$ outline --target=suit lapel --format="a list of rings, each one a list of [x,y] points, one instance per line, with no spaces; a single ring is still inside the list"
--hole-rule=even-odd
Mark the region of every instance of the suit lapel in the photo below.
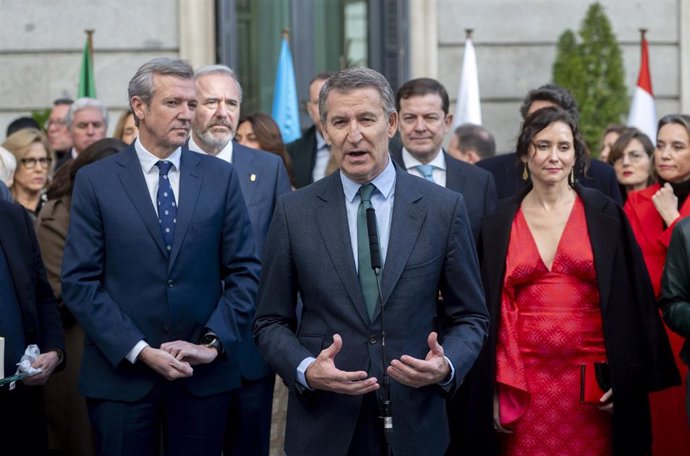
[[[122,168],[118,175],[125,191],[129,197],[161,252],[166,256],[168,255],[164,245],[155,209],[152,204],[149,193],[140,163],[136,155],[134,145],[130,147],[118,155],[117,162]]]
[[[457,192],[463,192],[464,188],[465,174],[460,170],[458,165],[456,161],[450,157],[448,155],[444,150],[443,152],[446,164],[446,188],[450,189]]]
[[[602,308],[606,307],[610,293],[610,286],[612,278],[613,263],[616,249],[618,244],[618,237],[620,232],[619,221],[605,214],[603,208],[607,201],[596,197],[597,195],[587,191],[578,184],[576,188],[585,205],[585,215],[594,259],[595,269],[600,296],[600,301]]]
[[[181,152],[180,167],[180,179],[178,209],[174,240],[169,264],[172,266],[179,252],[194,212],[196,206],[200,191],[203,173],[200,166],[201,158],[198,154],[190,152],[186,147],[183,147]]]
[[[256,187],[256,180],[261,177],[254,173],[252,173],[253,169],[252,165],[256,152],[233,141],[233,164],[236,168],[238,174],[240,186],[247,206],[251,205],[254,195]]]
[[[407,263],[428,211],[421,204],[417,204],[423,197],[416,184],[418,178],[407,174],[405,170],[396,166],[396,173],[395,196],[388,245],[388,249],[383,270],[381,288],[383,306],[386,303],[395,285],[398,281]],[[380,309],[377,309],[376,315],[378,315]]]
[[[338,171],[330,176],[325,178],[330,180],[329,184],[319,197],[323,204],[317,207],[314,212],[315,219],[324,243],[337,273],[358,313],[364,322],[369,326],[369,318],[361,292],[354,262],[354,257],[352,252],[343,191]],[[334,220],[344,220],[346,223],[334,223]]]

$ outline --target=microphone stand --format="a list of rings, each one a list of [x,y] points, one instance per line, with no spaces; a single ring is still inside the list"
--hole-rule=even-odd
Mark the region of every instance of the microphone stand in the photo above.
[[[378,302],[380,303],[381,327],[381,354],[383,373],[383,385],[382,402],[380,406],[380,411],[383,422],[384,435],[386,443],[386,452],[388,456],[392,456],[392,438],[393,430],[392,405],[390,389],[390,379],[386,369],[387,363],[385,347],[386,340],[385,335],[384,312],[380,280],[380,274],[382,265],[378,239],[377,225],[375,211],[373,208],[368,208],[366,212],[367,228],[369,239],[370,252],[372,267],[375,274],[378,293]]]

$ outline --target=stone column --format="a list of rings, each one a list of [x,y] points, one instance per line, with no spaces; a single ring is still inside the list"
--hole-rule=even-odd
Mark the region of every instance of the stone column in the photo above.
[[[680,86],[680,112],[685,113],[690,113],[690,4],[686,1],[679,1],[679,22],[678,26],[680,35],[679,40],[680,75],[679,74]]]
[[[410,55],[410,76],[412,79],[420,77],[425,77],[438,78],[438,40],[437,19],[438,13],[436,0],[409,0],[409,13],[410,27],[409,31]]]
[[[195,69],[203,65],[216,64],[215,9],[215,0],[179,0],[179,40],[180,58],[186,59]]]

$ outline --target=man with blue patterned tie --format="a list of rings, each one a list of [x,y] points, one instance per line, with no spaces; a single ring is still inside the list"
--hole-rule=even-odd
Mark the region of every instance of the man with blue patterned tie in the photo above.
[[[475,240],[479,233],[481,218],[485,215],[494,211],[497,206],[497,198],[493,176],[484,170],[455,159],[442,149],[442,143],[446,134],[450,131],[453,116],[449,112],[449,98],[445,87],[434,79],[426,78],[412,79],[402,85],[396,94],[396,102],[399,118],[399,131],[403,148],[391,151],[391,155],[396,162],[410,173],[424,178],[452,190],[463,194]]]
[[[87,333],[80,377],[80,392],[86,397],[98,455],[158,456],[161,442],[167,455],[220,455],[230,391],[239,385],[226,351],[237,345],[252,319],[260,264],[255,256],[252,229],[234,168],[227,163],[190,151],[184,146],[191,128],[192,113],[197,104],[192,68],[185,61],[159,57],[143,65],[129,83],[130,104],[139,128],[139,137],[127,150],[82,169],[77,175],[73,193],[70,226],[63,261],[62,280],[63,300]]]

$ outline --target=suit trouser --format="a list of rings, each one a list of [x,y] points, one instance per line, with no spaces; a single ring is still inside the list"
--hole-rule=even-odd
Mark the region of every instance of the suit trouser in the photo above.
[[[232,391],[223,449],[223,456],[268,456],[270,439],[272,402],[275,379],[275,373],[256,380],[242,379],[241,387]]]
[[[364,395],[353,437],[348,450],[348,456],[386,456],[386,447],[383,429],[383,423],[381,418],[379,418],[379,408],[376,393],[372,392]]]
[[[192,396],[185,388],[180,380],[169,382],[160,380],[142,400],[131,402],[115,401],[87,398],[87,405],[94,432],[96,451],[99,456],[159,456],[162,441],[165,456],[217,456],[221,454],[223,437],[230,398],[230,392],[201,397]]]

